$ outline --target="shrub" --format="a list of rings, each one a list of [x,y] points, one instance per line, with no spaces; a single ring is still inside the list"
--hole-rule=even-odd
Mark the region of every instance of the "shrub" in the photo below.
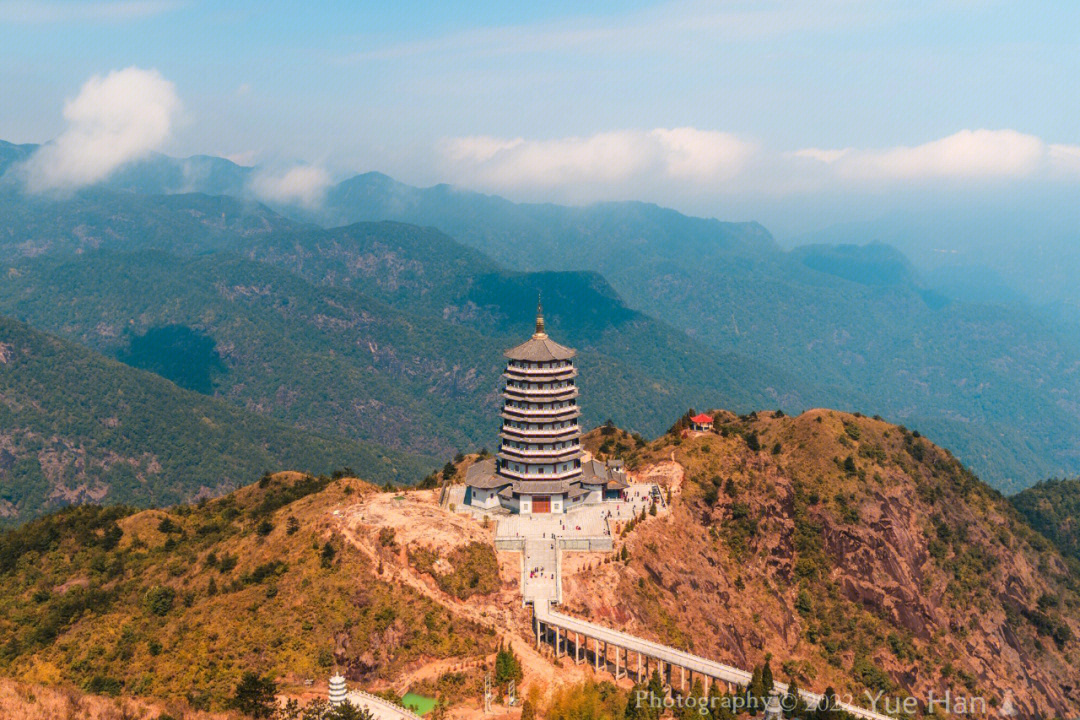
[[[115,696],[119,694],[124,684],[118,679],[111,677],[100,675],[94,675],[84,683],[83,688],[88,693],[99,695],[106,695]]]
[[[806,588],[802,588],[798,594],[795,603],[796,610],[804,617],[808,616],[812,611],[813,607],[812,598],[809,592]]]
[[[330,568],[336,556],[336,551],[331,542],[327,541],[322,548],[320,555],[320,562],[322,568]]]
[[[147,591],[144,597],[144,606],[149,613],[158,616],[164,616],[170,612],[174,604],[176,592],[172,588],[165,586],[155,586]]]

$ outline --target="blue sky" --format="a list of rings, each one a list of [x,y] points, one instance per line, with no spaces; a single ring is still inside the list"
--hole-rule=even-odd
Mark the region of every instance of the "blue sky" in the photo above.
[[[1075,186],[1080,169],[1080,3],[795,1],[791,2],[453,3],[257,2],[206,3],[193,1],[0,2],[0,77],[5,109],[0,115],[0,139],[39,143],[62,135],[72,125],[63,110],[90,78],[124,68],[154,69],[176,92],[166,133],[153,134],[153,149],[176,155],[218,154],[269,167],[311,166],[331,178],[376,169],[413,184],[451,182],[524,200],[586,201],[633,198],[658,201],[691,212],[739,217],[774,214],[778,224],[797,230],[792,213],[819,212],[811,225],[856,218],[860,212],[841,212],[840,198],[862,197],[866,216],[890,208],[890,197],[969,193],[972,187],[1007,193],[1014,187]]]

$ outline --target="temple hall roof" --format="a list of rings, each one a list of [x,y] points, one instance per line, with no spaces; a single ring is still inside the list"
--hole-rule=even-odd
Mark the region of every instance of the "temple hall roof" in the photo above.
[[[595,459],[589,459],[582,462],[582,475],[581,482],[588,485],[602,485],[608,490],[625,489],[628,485],[623,476],[621,465],[615,467]]]
[[[573,484],[570,488],[567,496],[569,500],[574,500],[589,494],[589,491],[584,488],[579,484]]]
[[[569,491],[571,484],[571,480],[529,480],[527,481],[515,480],[512,485],[514,494],[565,494]]]
[[[466,485],[476,488],[483,489],[492,489],[510,484],[510,480],[495,473],[495,462],[494,457],[474,463],[467,469],[465,481]]]

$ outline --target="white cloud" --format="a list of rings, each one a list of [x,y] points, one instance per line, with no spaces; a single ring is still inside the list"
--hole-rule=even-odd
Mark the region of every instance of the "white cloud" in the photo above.
[[[646,131],[628,130],[600,133],[586,137],[569,137],[544,140],[510,139],[486,136],[455,138],[444,142],[443,153],[452,173],[466,181],[494,187],[541,188],[590,185],[611,191],[650,181],[698,182],[714,184],[728,181],[741,171],[755,151],[754,145],[731,134],[687,128],[660,129]]]
[[[276,173],[268,171],[260,172],[252,178],[250,186],[252,192],[262,200],[283,204],[296,204],[309,208],[318,207],[322,203],[327,189],[331,183],[331,179],[326,170],[315,166],[296,166],[282,173]]]
[[[786,152],[767,147],[729,133],[686,128],[626,130],[544,140],[485,136],[461,137],[443,141],[441,174],[458,185],[504,194],[521,201],[590,202],[600,200],[637,199],[684,207],[706,207],[722,199],[807,196],[822,192],[876,192],[895,189],[940,188],[942,184],[1074,182],[1080,174],[1080,145],[1050,144],[1036,136],[1009,129],[967,129],[919,145],[872,148],[845,147],[835,148],[808,147]]]
[[[915,146],[899,146],[881,149],[856,149],[830,150],[808,148],[793,152],[794,156],[813,159],[833,167],[839,178],[853,180],[894,180],[905,181],[939,179],[986,179],[1027,177],[1042,168],[1048,159],[1048,147],[1040,138],[1008,129],[1000,130],[977,129],[961,131],[943,138]]]
[[[19,170],[32,192],[56,189],[71,189],[101,181],[123,164],[144,157],[157,148],[169,137],[173,122],[181,106],[173,84],[156,71],[131,67],[111,72],[105,76],[93,76],[85,83],[76,97],[65,104],[63,113],[68,125],[67,129],[53,141],[40,147]]]
[[[744,141],[731,134],[720,132],[699,130],[692,128],[677,128],[672,130],[656,129],[650,134],[660,142],[666,172],[669,176],[701,181],[727,180],[739,173],[755,150],[753,144]]]

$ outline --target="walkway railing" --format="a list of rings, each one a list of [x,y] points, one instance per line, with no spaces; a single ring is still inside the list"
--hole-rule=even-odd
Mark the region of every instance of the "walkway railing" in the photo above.
[[[747,671],[687,652],[569,616],[552,611],[549,602],[537,599],[534,603],[534,618],[537,623],[542,623],[604,643],[605,648],[610,645],[680,668],[720,681],[746,687],[753,676]],[[893,720],[890,716],[847,703],[839,702],[838,707],[855,716],[867,720]],[[811,707],[816,707],[823,699],[822,695],[800,689],[799,696]],[[776,682],[773,689],[785,695],[790,688],[786,683]],[[616,653],[616,666],[619,661]]]
[[[424,720],[420,715],[404,707],[395,704],[383,698],[361,690],[351,690],[346,693],[346,700],[359,708],[367,708],[377,720]]]

